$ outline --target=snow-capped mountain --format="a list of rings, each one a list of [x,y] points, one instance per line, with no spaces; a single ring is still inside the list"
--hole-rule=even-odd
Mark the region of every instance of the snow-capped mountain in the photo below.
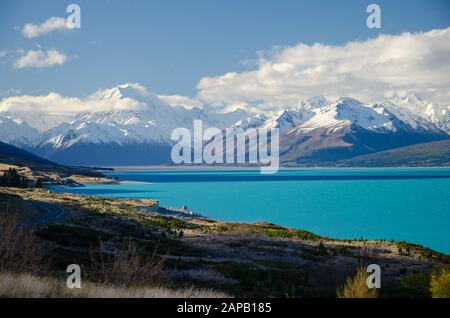
[[[0,138],[3,142],[14,145],[23,146],[31,143],[38,134],[37,130],[29,126],[27,123],[20,119],[15,119],[7,114],[0,114]]]
[[[48,114],[48,124],[44,113],[27,113],[23,116],[18,112],[0,110],[0,140],[21,147],[53,161],[69,164],[92,165],[114,165],[161,164],[170,163],[171,133],[175,128],[182,127],[192,130],[194,119],[202,120],[204,127],[233,128],[268,130],[279,127],[281,160],[287,163],[304,164],[318,164],[331,162],[345,158],[418,143],[449,138],[449,114],[446,108],[424,102],[416,96],[410,96],[406,99],[386,101],[376,104],[366,104],[348,97],[332,102],[321,96],[302,99],[292,107],[273,113],[249,113],[241,109],[223,113],[217,112],[211,107],[187,109],[181,106],[170,105],[138,84],[124,84],[113,88],[99,91],[89,97],[89,101],[99,105],[115,105],[115,107],[105,107],[103,111],[87,111],[72,115]]]
[[[101,103],[114,103],[131,101],[135,107],[131,109],[119,109],[97,112],[83,112],[70,120],[47,130],[40,134],[34,134],[35,138],[26,144],[25,148],[37,154],[55,161],[76,164],[81,164],[94,161],[99,164],[119,164],[125,161],[129,164],[166,163],[170,160],[170,150],[172,142],[170,138],[173,129],[179,127],[192,128],[194,119],[202,120],[205,127],[214,127],[225,128],[232,125],[241,118],[246,118],[250,115],[242,110],[221,114],[209,109],[189,109],[179,106],[171,106],[161,100],[158,96],[147,92],[140,87],[132,84],[126,84],[98,92],[90,97]]]
[[[439,105],[425,101],[415,94],[411,93],[403,98],[395,98],[387,102],[396,106],[401,109],[405,109],[415,114],[428,120],[434,124],[439,128],[445,131],[450,134],[450,105],[445,106]]]
[[[297,104],[297,109],[309,110],[319,108],[326,106],[331,103],[323,96],[313,96],[315,97],[310,97],[302,98]]]
[[[391,103],[379,104],[365,104],[348,97],[341,98],[334,102],[329,102],[323,97],[303,99],[295,107],[268,115],[257,115],[236,123],[233,128],[268,130],[279,127],[280,137],[280,160],[285,164],[326,164],[350,157],[404,146],[412,144],[445,139],[450,137],[428,120],[406,109],[397,107]],[[234,146],[226,144],[226,152],[233,151]],[[228,135],[239,133],[231,130]]]
[[[364,104],[354,99],[345,97],[331,104],[309,110],[308,118],[300,123],[294,128],[288,130],[280,135],[280,150],[282,161],[292,163],[332,162],[357,155],[365,154],[404,146],[417,143],[446,139],[448,135],[429,121],[405,109],[399,108],[391,104],[387,105],[375,104]]]
[[[410,125],[409,129],[442,133],[442,131],[434,124],[428,120],[412,112],[387,102],[383,104],[365,104],[348,97],[341,98],[335,102],[332,103],[321,97],[316,98],[304,99],[300,101],[297,107],[280,111],[268,116],[259,114],[244,121],[240,121],[234,126],[251,127],[256,127],[263,129],[279,128],[281,134],[285,133],[294,129],[299,132],[307,132],[320,128],[339,129],[353,125],[367,130],[388,131],[393,131]],[[320,103],[313,104],[308,101],[320,100]]]
[[[14,120],[17,122],[24,122],[31,127],[35,129],[39,132],[43,132],[49,129],[71,120],[75,117],[75,114],[64,111],[64,107],[60,106],[60,111],[33,111],[35,107],[34,106],[35,100],[29,101],[13,97],[0,101],[0,118],[9,118]],[[53,99],[61,96],[59,94],[51,93],[46,98]],[[38,96],[34,98],[38,100],[45,98],[42,96]]]

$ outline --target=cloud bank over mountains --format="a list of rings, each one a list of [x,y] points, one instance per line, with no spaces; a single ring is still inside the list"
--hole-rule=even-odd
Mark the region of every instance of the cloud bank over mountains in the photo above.
[[[318,43],[311,45],[301,43],[293,47],[274,48],[271,52],[261,55],[256,69],[243,72],[229,72],[219,76],[202,78],[197,85],[199,99],[207,103],[217,104],[246,103],[257,103],[264,109],[282,108],[304,96],[314,96],[324,94],[331,97],[349,96],[370,102],[375,102],[395,95],[406,96],[411,90],[434,102],[448,103],[450,99],[450,28],[421,33],[405,33],[398,35],[381,35],[376,38],[363,41],[353,41],[340,46],[325,45]]]
[[[292,47],[277,47],[266,53],[261,53],[256,69],[242,72],[230,72],[218,76],[201,78],[197,86],[198,94],[193,97],[175,95],[159,95],[148,92],[141,84],[128,84],[146,94],[150,94],[172,106],[182,106],[189,109],[193,108],[216,107],[224,111],[234,110],[239,108],[254,112],[275,111],[295,106],[298,100],[305,97],[323,95],[331,99],[347,96],[373,103],[388,99],[407,97],[412,91],[428,101],[448,106],[450,99],[450,28],[418,33],[405,33],[398,35],[383,35],[363,41],[355,41],[336,46],[320,44],[309,45],[301,43]],[[24,111],[61,112],[73,113],[115,110],[136,110],[144,106],[138,99],[128,98],[105,102],[98,98],[98,94],[103,94],[104,90],[99,90],[86,98],[60,96],[56,91],[42,96],[15,96],[6,98],[0,101],[0,109],[12,109]],[[28,50],[14,64],[15,68],[35,67],[39,68],[66,63],[67,56],[55,50]],[[50,19],[40,25],[28,28],[29,36],[36,36],[59,29],[61,23]]]
[[[106,98],[111,92],[110,88],[109,89],[99,90],[90,95],[85,98],[71,97],[67,97],[63,96],[58,93],[52,92],[47,95],[34,96],[28,95],[5,97],[0,103],[0,111],[8,112],[12,111],[26,113],[28,112],[54,114],[75,114],[87,112],[102,112],[116,110],[141,110],[145,107],[145,103],[141,102],[139,95],[135,94],[135,96],[122,98],[121,96],[108,96],[111,98]],[[117,87],[127,88],[127,86],[143,95],[140,96],[152,95],[142,85],[135,83],[126,83]]]

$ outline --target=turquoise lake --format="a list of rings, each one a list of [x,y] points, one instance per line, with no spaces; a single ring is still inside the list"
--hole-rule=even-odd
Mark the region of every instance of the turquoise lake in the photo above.
[[[109,173],[108,175],[123,180],[142,182],[130,184],[92,185],[70,188],[53,188],[54,191],[67,192],[117,198],[153,198],[159,200],[162,206],[180,207],[184,205],[198,213],[218,220],[251,222],[264,221],[306,230],[325,236],[345,239],[360,238],[405,240],[409,242],[418,243],[442,252],[450,253],[450,169],[410,168],[406,169],[294,169],[280,170],[276,175],[261,175],[258,170],[203,170],[137,171]]]

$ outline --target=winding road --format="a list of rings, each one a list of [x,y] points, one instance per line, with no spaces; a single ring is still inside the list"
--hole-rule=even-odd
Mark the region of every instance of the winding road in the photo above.
[[[34,201],[29,203],[35,206],[43,209],[46,210],[46,213],[42,214],[35,218],[34,218],[28,222],[29,227],[30,226],[37,226],[47,224],[52,222],[60,218],[65,214],[65,210],[62,206],[55,204],[40,202]]]

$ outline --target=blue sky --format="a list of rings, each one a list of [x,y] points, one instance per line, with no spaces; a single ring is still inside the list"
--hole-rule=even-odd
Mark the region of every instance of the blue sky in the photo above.
[[[0,61],[0,96],[12,90],[25,94],[46,94],[52,90],[67,96],[85,96],[100,88],[110,87],[125,82],[139,82],[152,91],[167,95],[174,94],[192,96],[197,94],[196,87],[202,77],[223,75],[228,72],[246,72],[256,67],[247,61],[257,60],[257,51],[268,51],[275,45],[292,46],[302,43],[311,45],[317,42],[330,45],[342,45],[349,41],[362,41],[382,34],[399,34],[403,32],[416,32],[447,28],[450,21],[450,2],[446,0],[370,1],[355,0],[341,1],[205,0],[118,1],[114,0],[79,1],[17,1],[8,0],[0,2],[0,48],[5,55]],[[39,37],[30,39],[23,36],[21,30],[26,23],[40,24],[52,16],[66,17],[65,7],[70,3],[77,3],[81,6],[82,28],[73,32],[55,32]],[[26,51],[55,49],[68,57],[64,64],[43,68],[27,68],[17,69],[13,67],[19,49]],[[380,4],[382,11],[382,30],[366,28],[366,6],[371,3]]]

